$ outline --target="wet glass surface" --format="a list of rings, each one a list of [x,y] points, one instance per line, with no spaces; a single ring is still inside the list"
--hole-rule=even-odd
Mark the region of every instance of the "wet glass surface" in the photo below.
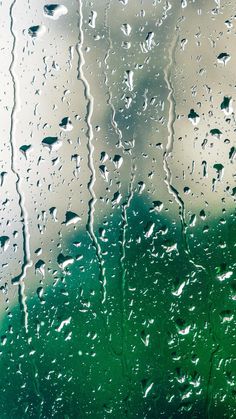
[[[66,0],[59,4],[38,0],[1,0],[0,5],[1,36],[0,135],[0,215],[1,219],[0,248],[1,259],[0,294],[1,337],[0,342],[0,394],[1,418],[194,418],[234,418],[236,409],[235,283],[235,193],[235,64],[235,4],[227,0],[110,0],[106,1]]]

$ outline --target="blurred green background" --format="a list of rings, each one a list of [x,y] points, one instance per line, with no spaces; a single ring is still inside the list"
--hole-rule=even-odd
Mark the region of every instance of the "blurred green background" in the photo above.
[[[141,1],[135,0],[63,1],[64,8],[49,7],[45,1],[17,0],[11,4],[0,3],[3,39],[2,60],[1,112],[3,116],[1,154],[1,332],[0,363],[1,367],[0,418],[231,418],[235,418],[236,396],[235,304],[236,298],[235,265],[235,183],[234,160],[235,153],[234,78],[234,11],[231,1]],[[56,147],[50,149],[42,142],[49,137],[55,139]],[[221,54],[229,59],[223,62],[217,57]]]

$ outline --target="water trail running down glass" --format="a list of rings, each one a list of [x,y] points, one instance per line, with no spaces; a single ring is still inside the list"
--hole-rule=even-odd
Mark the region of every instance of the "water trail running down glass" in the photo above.
[[[102,254],[101,247],[96,236],[94,229],[94,221],[95,207],[97,200],[96,193],[95,195],[94,187],[96,180],[96,173],[94,165],[93,155],[94,151],[93,141],[94,137],[92,124],[91,119],[93,112],[94,99],[91,93],[89,83],[84,73],[83,68],[85,61],[83,53],[84,42],[83,21],[83,11],[82,0],[79,0],[79,42],[77,45],[77,50],[79,58],[78,71],[78,78],[83,84],[84,88],[84,92],[85,98],[87,102],[86,111],[87,135],[88,143],[87,142],[88,154],[88,167],[90,171],[91,176],[88,185],[88,189],[90,193],[91,198],[89,202],[88,219],[86,227],[94,247],[96,251],[96,255],[98,260],[100,273],[99,276],[99,280],[101,284],[103,293],[102,300],[103,304],[106,300],[106,279],[104,261]]]
[[[14,26],[13,10],[17,0],[14,0],[11,5],[9,10],[10,18],[10,30],[13,40],[11,52],[11,56],[12,58],[9,69],[9,72],[11,76],[13,88],[13,105],[11,113],[10,138],[11,156],[11,170],[16,178],[16,182],[15,186],[18,197],[22,227],[23,254],[23,258],[21,270],[20,274],[14,278],[12,278],[12,283],[18,286],[19,301],[21,309],[23,313],[23,321],[26,333],[28,333],[28,313],[26,300],[27,298],[25,292],[25,281],[27,270],[32,264],[31,262],[29,242],[30,236],[28,229],[28,216],[26,208],[24,204],[24,197],[21,190],[20,185],[20,176],[16,168],[15,159],[16,161],[14,139],[15,135],[15,131],[17,108],[18,104],[17,99],[17,94],[16,77],[14,71],[15,57],[16,41],[16,37],[13,26]]]

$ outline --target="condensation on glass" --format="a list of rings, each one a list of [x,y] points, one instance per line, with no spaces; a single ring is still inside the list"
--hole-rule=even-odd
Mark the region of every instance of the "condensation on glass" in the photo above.
[[[0,5],[1,36],[0,137],[0,244],[1,266],[0,287],[1,327],[0,340],[1,390],[0,394],[1,418],[183,418],[234,418],[236,409],[235,309],[236,295],[235,268],[235,87],[235,6],[233,1],[224,0],[66,0],[61,3],[49,3],[44,0],[1,0]]]

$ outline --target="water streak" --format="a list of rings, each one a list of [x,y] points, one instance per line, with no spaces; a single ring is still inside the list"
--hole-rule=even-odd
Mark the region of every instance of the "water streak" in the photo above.
[[[84,95],[87,103],[86,108],[86,116],[85,118],[87,126],[87,135],[88,143],[87,141],[88,155],[88,166],[90,173],[90,179],[88,183],[88,188],[91,198],[89,201],[88,218],[86,228],[95,249],[100,271],[99,280],[102,286],[103,297],[102,298],[102,303],[106,302],[106,277],[105,272],[104,261],[102,254],[101,247],[94,231],[94,223],[95,205],[97,201],[97,198],[94,190],[94,186],[96,181],[96,171],[95,171],[93,155],[94,151],[93,141],[94,137],[92,124],[91,120],[93,113],[94,99],[91,93],[90,86],[88,81],[84,73],[83,68],[85,61],[83,52],[84,42],[83,19],[83,13],[82,0],[79,0],[79,16],[80,16],[78,25],[79,31],[79,41],[77,45],[77,51],[79,59],[78,68],[78,78],[82,83],[84,87]]]
[[[110,56],[110,53],[113,47],[111,37],[110,28],[108,24],[108,13],[110,9],[111,4],[111,0],[108,0],[108,2],[105,11],[105,26],[107,33],[108,42],[108,46],[106,54],[104,59],[105,67],[105,78],[104,82],[107,87],[108,91],[108,98],[107,103],[110,107],[112,112],[111,119],[111,124],[115,132],[118,137],[118,143],[116,144],[117,148],[123,148],[122,137],[123,137],[122,132],[119,128],[117,123],[116,120],[116,112],[112,99],[112,93],[111,88],[108,82],[107,70],[109,69],[108,61]]]
[[[166,147],[163,156],[163,164],[164,170],[166,175],[164,180],[167,185],[169,193],[173,196],[175,200],[179,207],[179,213],[181,224],[181,228],[184,246],[184,252],[188,255],[189,261],[196,268],[206,272],[206,268],[199,264],[197,264],[191,256],[190,250],[187,237],[187,226],[185,214],[185,207],[184,202],[181,197],[178,191],[174,186],[172,182],[172,173],[169,165],[168,160],[171,155],[173,151],[175,134],[174,128],[174,124],[176,120],[176,104],[174,94],[174,90],[171,79],[172,67],[174,63],[175,58],[175,54],[179,38],[179,34],[174,41],[170,50],[169,57],[169,61],[164,71],[164,78],[169,91],[167,99],[169,103],[169,113],[167,126],[168,132],[168,139]]]
[[[172,173],[169,165],[168,160],[172,153],[173,152],[175,135],[174,124],[176,120],[176,104],[174,94],[174,90],[171,79],[172,66],[173,66],[175,59],[175,54],[179,38],[179,34],[174,41],[169,51],[169,61],[164,71],[164,76],[166,84],[168,88],[169,92],[167,99],[169,103],[169,116],[167,125],[168,133],[168,139],[166,147],[163,156],[163,164],[164,170],[166,175],[164,180],[167,185],[169,193],[173,196],[175,200],[179,207],[179,212],[184,248],[185,253],[188,255],[189,261],[194,267],[203,271],[206,272],[206,268],[204,266],[197,264],[191,256],[191,254],[187,237],[187,225],[185,215],[185,207],[184,202],[181,197],[178,191],[174,186],[172,182]]]
[[[9,72],[12,80],[13,90],[13,105],[11,113],[10,134],[11,163],[11,170],[16,178],[16,190],[18,197],[22,227],[23,255],[23,259],[20,274],[12,279],[12,283],[18,285],[18,291],[20,307],[21,307],[23,315],[23,321],[26,333],[28,333],[28,311],[26,302],[27,298],[25,292],[25,284],[24,282],[26,275],[28,267],[32,265],[30,257],[29,239],[30,237],[28,229],[28,217],[26,209],[24,205],[24,197],[21,191],[20,184],[20,176],[16,169],[15,160],[14,134],[15,130],[15,124],[17,109],[17,92],[16,79],[14,71],[15,59],[16,37],[13,28],[14,23],[13,16],[13,9],[16,3],[16,0],[13,0],[9,10],[10,22],[10,30],[12,37],[13,41],[12,45],[11,54],[12,59],[9,68]]]
[[[171,46],[169,56],[169,61],[164,71],[164,76],[165,80],[169,93],[167,99],[169,103],[169,113],[167,126],[168,132],[168,139],[166,147],[163,156],[163,164],[166,176],[165,177],[165,182],[167,185],[169,193],[173,196],[175,200],[179,207],[179,214],[181,223],[183,239],[185,252],[189,255],[189,249],[186,232],[187,227],[185,219],[185,209],[184,202],[180,196],[178,190],[173,186],[172,181],[172,173],[169,165],[168,160],[171,155],[173,151],[175,133],[174,129],[174,125],[176,118],[176,112],[175,110],[176,106],[174,94],[174,89],[172,84],[171,77],[172,67],[174,62],[174,58],[178,42],[178,35]]]
[[[121,302],[122,304],[121,310],[122,310],[121,328],[122,334],[122,349],[123,371],[124,375],[127,375],[127,365],[125,353],[126,345],[126,322],[127,318],[126,311],[126,290],[127,286],[126,279],[127,279],[125,263],[126,253],[126,240],[127,242],[126,234],[128,223],[127,212],[129,208],[134,194],[134,190],[133,186],[135,178],[135,170],[136,168],[134,163],[131,170],[131,178],[129,186],[128,195],[126,202],[122,206],[122,219],[121,242],[121,253],[120,262],[122,274],[121,280],[122,296]]]
[[[213,343],[209,361],[209,369],[207,382],[206,387],[205,407],[206,413],[206,418],[209,419],[212,417],[211,412],[211,407],[213,399],[213,394],[212,390],[213,384],[213,376],[215,360],[218,354],[221,350],[220,340],[218,337],[216,332],[217,328],[215,324],[214,317],[214,298],[212,298],[213,294],[213,289],[214,279],[215,279],[210,270],[206,273],[208,274],[208,284],[207,291],[209,303],[208,311],[208,315],[209,335],[211,336]]]

